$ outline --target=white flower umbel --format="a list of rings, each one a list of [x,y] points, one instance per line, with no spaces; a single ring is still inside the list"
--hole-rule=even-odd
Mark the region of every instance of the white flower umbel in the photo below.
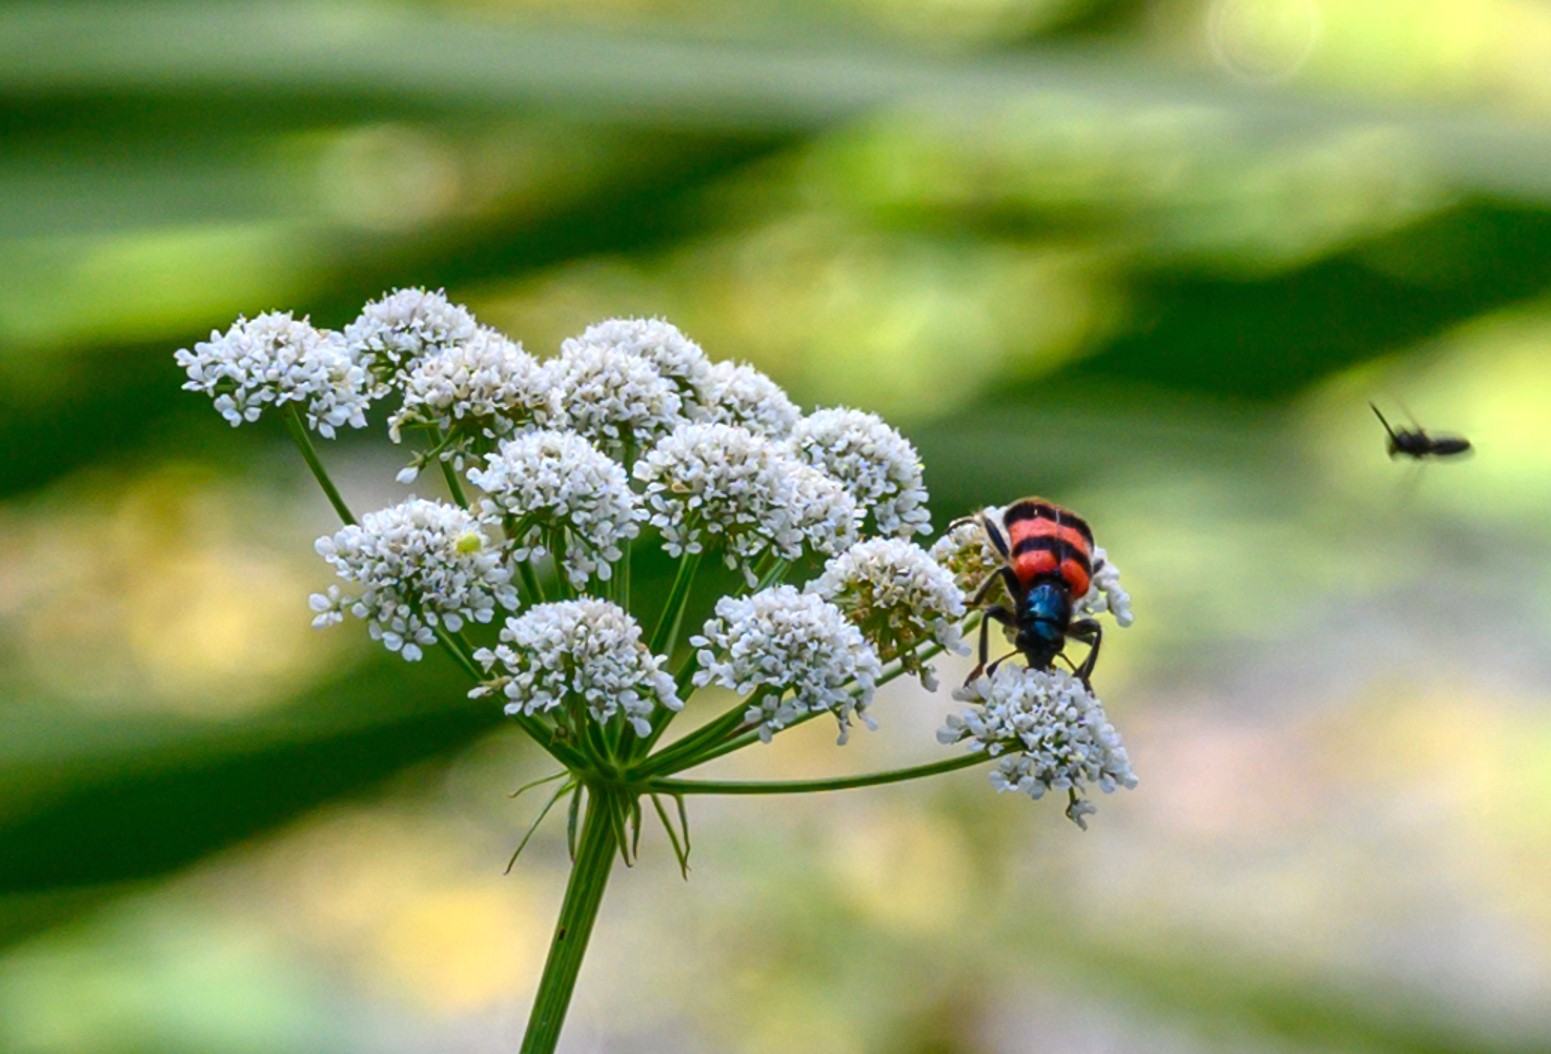
[[[885,538],[862,541],[829,561],[820,577],[808,583],[806,591],[820,595],[840,608],[862,631],[884,661],[899,659],[905,670],[918,675],[930,691],[937,687],[933,669],[920,661],[919,649],[932,642],[961,654],[968,654],[956,623],[965,613],[964,597],[952,575],[919,546],[903,540]]]
[[[794,559],[803,546],[820,555],[831,556],[844,551],[858,539],[862,513],[852,493],[839,481],[783,450],[774,466],[778,491],[775,505],[798,540],[795,546],[780,550],[784,559]]]
[[[612,563],[622,557],[622,546],[636,535],[645,513],[622,465],[607,457],[576,433],[541,430],[501,442],[498,452],[487,455],[484,468],[471,469],[467,478],[485,492],[480,509],[486,517],[500,517],[505,526],[513,560],[527,560],[547,553],[546,541],[562,533],[565,539],[564,566],[572,585],[583,589],[592,573],[609,579]]]
[[[740,426],[720,424],[682,424],[635,464],[634,476],[646,485],[645,499],[651,522],[661,530],[668,554],[699,553],[719,542],[727,566],[741,569],[753,585],[755,563],[767,553],[788,561],[800,557],[805,545],[816,549],[849,527],[854,538],[855,507],[842,488],[797,460],[781,446]]]
[[[463,455],[528,426],[542,426],[558,413],[558,401],[547,371],[518,344],[497,331],[483,326],[469,340],[413,361],[403,377],[403,405],[389,420],[390,439],[400,443],[402,428],[419,426],[439,430],[446,438],[438,454],[461,468]],[[414,477],[414,466],[400,477],[403,483]]]
[[[507,714],[541,715],[560,710],[575,721],[584,712],[603,725],[620,712],[638,736],[651,734],[650,718],[658,707],[676,711],[682,708],[673,679],[641,640],[640,626],[616,604],[592,598],[537,605],[520,616],[507,618],[496,649],[479,649],[473,657],[493,678],[469,694],[475,697],[497,693],[505,695]]]
[[[594,326],[581,337],[565,340],[560,354],[548,364],[561,410],[556,426],[578,431],[603,450],[626,444],[639,448],[650,445],[685,420],[684,403],[677,381],[660,370],[654,361],[611,340],[588,337],[601,327]]]
[[[360,315],[344,329],[344,336],[351,350],[380,380],[388,380],[413,366],[419,359],[440,354],[472,341],[479,329],[478,323],[465,307],[450,302],[443,291],[430,292],[420,288],[397,289],[366,305]]]
[[[950,715],[937,737],[944,745],[967,741],[969,749],[999,759],[989,778],[998,791],[1018,791],[1038,800],[1048,791],[1068,791],[1071,803],[1066,814],[1082,827],[1086,827],[1084,817],[1094,811],[1081,793],[1092,785],[1107,793],[1119,787],[1132,788],[1138,784],[1119,736],[1107,719],[1099,700],[1076,677],[1062,670],[1036,670],[1007,663],[955,693],[956,698],[977,704],[960,715]]]
[[[842,482],[850,491],[863,511],[871,514],[879,532],[902,537],[930,531],[927,498],[919,455],[913,446],[877,415],[847,408],[821,409],[797,422],[790,441],[806,461]]]
[[[365,411],[370,404],[372,383],[364,367],[352,356],[338,333],[316,329],[305,319],[295,319],[290,312],[266,312],[250,320],[241,317],[225,334],[213,331],[209,340],[175,352],[175,360],[189,377],[183,388],[212,396],[216,410],[233,426],[258,420],[264,407],[296,403],[310,428],[331,439],[340,426],[365,427]]]
[[[775,438],[789,437],[802,415],[801,410],[772,379],[752,366],[722,360],[711,367],[711,395],[708,410],[710,422],[742,425],[755,433]]]
[[[681,401],[681,412],[691,420],[700,417],[712,394],[711,364],[701,348],[670,323],[661,319],[617,318],[591,325],[580,336],[566,341],[562,348],[562,355],[567,347],[581,345],[595,346],[612,355],[625,354],[642,358],[672,384]]]
[[[334,566],[340,578],[361,584],[362,592],[354,597],[314,595],[315,626],[339,620],[330,614],[346,610],[368,621],[371,636],[412,662],[421,658],[423,647],[435,642],[434,627],[442,626],[455,633],[468,621],[491,622],[497,607],[512,609],[518,603],[510,571],[473,516],[455,505],[415,498],[371,514],[316,542],[316,551]]]
[[[991,544],[982,526],[974,520],[966,520],[956,525],[933,544],[929,555],[952,574],[960,589],[967,595],[971,595],[984,583],[986,579],[1006,562]],[[985,511],[994,519],[999,518],[999,511],[993,508]]]
[[[1119,583],[1119,571],[1102,547],[1095,547],[1093,554],[1093,565],[1095,569],[1090,589],[1077,605],[1078,612],[1083,615],[1096,615],[1111,612],[1120,627],[1129,627],[1134,621],[1129,595]]]
[[[766,742],[798,718],[827,711],[834,713],[839,723],[839,743],[845,743],[854,717],[873,729],[877,726],[867,712],[881,671],[881,661],[862,635],[837,607],[815,594],[802,593],[790,585],[780,585],[743,597],[723,597],[716,605],[714,617],[706,623],[702,634],[691,638],[700,667],[694,678],[695,685],[715,683],[745,695],[755,695],[743,720],[758,727],[760,738]]]

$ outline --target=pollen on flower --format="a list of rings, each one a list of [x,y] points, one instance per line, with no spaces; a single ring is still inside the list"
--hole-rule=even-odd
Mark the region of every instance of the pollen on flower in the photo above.
[[[609,458],[576,433],[540,430],[502,441],[497,452],[487,455],[484,467],[471,469],[467,478],[485,492],[480,508],[484,517],[499,518],[506,528],[509,554],[517,561],[545,556],[552,541],[563,544],[563,565],[572,584],[583,589],[592,574],[609,579],[613,562],[622,558],[622,547],[638,534],[645,513],[622,465]]]
[[[619,713],[638,736],[651,734],[651,718],[658,708],[675,711],[681,708],[673,678],[663,669],[663,661],[642,644],[640,627],[630,615],[613,603],[593,598],[537,605],[522,615],[506,619],[496,648],[476,651],[474,658],[492,678],[469,694],[474,697],[502,694],[507,714],[550,715],[573,722],[586,714],[602,725]]]
[[[946,745],[965,741],[970,749],[998,760],[989,780],[997,790],[1021,792],[1037,800],[1048,791],[1067,791],[1071,803],[1066,814],[1082,828],[1095,808],[1083,798],[1083,792],[1094,785],[1105,793],[1138,785],[1125,749],[1098,700],[1075,676],[1058,669],[1039,670],[1004,663],[991,676],[982,675],[954,695],[975,705],[961,714],[949,716],[937,739]]]
[[[498,608],[515,608],[518,596],[511,583],[512,574],[497,549],[489,545],[474,517],[457,506],[413,497],[401,504],[366,515],[361,521],[317,540],[316,549],[344,580],[361,584],[360,595],[348,598],[331,589],[331,595],[314,597],[315,626],[340,621],[336,613],[346,610],[367,621],[371,636],[409,661],[419,660],[423,647],[434,642],[436,626],[457,633],[467,621],[491,622]]]
[[[202,392],[212,397],[216,410],[233,426],[258,420],[265,407],[295,404],[303,411],[308,427],[331,439],[340,426],[364,427],[372,393],[371,379],[337,333],[316,328],[288,312],[266,312],[250,320],[240,317],[225,334],[213,331],[209,340],[175,352],[175,360],[187,373],[186,390]]]
[[[931,643],[963,654],[968,652],[956,623],[965,613],[964,597],[952,575],[919,546],[897,538],[866,539],[828,561],[821,576],[807,584],[806,591],[820,595],[840,608],[862,631],[884,661],[899,660],[907,671],[917,674],[928,689],[937,687],[932,668],[923,664],[918,652]]]
[[[806,461],[844,483],[863,511],[870,514],[880,533],[905,537],[915,533],[930,533],[930,520],[920,458],[914,447],[877,415],[847,408],[820,409],[797,422],[791,437],[793,446]]]
[[[460,467],[465,453],[489,448],[491,442],[527,427],[541,426],[558,414],[558,400],[546,369],[516,343],[494,329],[482,326],[467,340],[413,360],[402,376],[403,404],[389,420],[390,439],[400,443],[405,427],[434,428],[445,436],[438,454]]]
[[[645,500],[651,523],[661,530],[668,554],[699,553],[719,543],[727,566],[741,569],[751,584],[755,581],[754,565],[766,553],[787,560],[799,558],[805,546],[821,551],[841,539],[855,538],[855,506],[843,488],[798,461],[779,444],[739,426],[720,424],[683,424],[646,453],[634,466],[634,477],[645,484]]]
[[[478,324],[467,308],[450,302],[443,291],[430,292],[420,287],[396,290],[366,305],[360,315],[344,329],[344,337],[353,353],[381,380],[389,380],[413,366],[419,359],[440,354],[474,340],[479,329]]]
[[[840,744],[846,741],[854,717],[873,729],[877,726],[868,712],[881,670],[881,661],[857,628],[835,606],[816,594],[802,593],[790,585],[781,585],[743,597],[722,597],[700,635],[691,638],[701,668],[694,676],[695,685],[715,683],[750,697],[744,723],[758,727],[761,739],[769,743],[774,733],[807,716],[829,711],[838,719]]]
[[[708,410],[710,422],[740,425],[755,433],[773,438],[789,437],[802,415],[801,410],[775,381],[754,367],[729,361],[723,361],[713,364],[710,375],[711,391]]]

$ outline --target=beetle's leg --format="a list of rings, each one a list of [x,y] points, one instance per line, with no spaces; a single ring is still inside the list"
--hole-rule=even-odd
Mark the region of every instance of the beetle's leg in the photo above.
[[[986,672],[988,676],[992,675],[1000,664],[1008,659],[1021,653],[1016,649],[999,658],[988,667]]]
[[[964,681],[966,685],[977,678],[985,670],[988,660],[989,640],[988,636],[990,624],[993,620],[1009,627],[1015,626],[1016,620],[1012,612],[1004,606],[996,605],[985,610],[980,629],[979,650],[979,662]]]
[[[1021,585],[1011,567],[1004,565],[991,572],[966,602],[967,607],[978,607],[987,597],[999,578],[1005,584],[1010,598],[1016,598]]]
[[[1088,643],[1090,649],[1082,664],[1075,669],[1076,675],[1091,693],[1090,679],[1099,653],[1102,636],[1102,627],[1096,619],[1084,619],[1072,623],[1066,630],[1066,636]]]

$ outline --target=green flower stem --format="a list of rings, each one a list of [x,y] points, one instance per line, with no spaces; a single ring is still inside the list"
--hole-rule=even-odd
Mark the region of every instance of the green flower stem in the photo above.
[[[527,605],[531,607],[534,603],[546,603],[546,595],[529,560],[517,561],[518,572],[527,596]]]
[[[753,592],[762,591],[778,581],[784,574],[790,565],[788,561],[776,559],[760,578]]]
[[[654,714],[652,718],[652,730],[647,737],[635,741],[627,755],[632,759],[638,759],[647,755],[659,740],[676,714],[672,711],[660,714]],[[699,666],[698,654],[692,651],[686,658],[684,663],[675,676],[675,696],[682,700],[686,699],[693,690],[692,679]]]
[[[557,593],[561,599],[574,599],[576,592],[572,585],[566,565],[566,556],[567,548],[565,531],[556,529],[549,540],[549,549],[555,572],[555,582]]]
[[[521,1054],[553,1054],[555,1049],[618,847],[618,819],[610,814],[619,806],[597,791],[589,793],[569,881],[521,1048]]]
[[[810,780],[770,781],[736,781],[690,780],[667,778],[649,779],[644,786],[645,793],[757,795],[804,793],[861,788],[925,778],[974,766],[990,760],[985,753],[970,753],[942,761],[906,768],[846,777]]]
[[[649,650],[655,655],[663,655],[671,660],[671,651],[676,647],[693,581],[704,553],[686,553],[681,559],[676,576],[652,637]]]
[[[293,439],[317,481],[340,518],[347,525],[356,524],[357,520],[334,485],[319,457],[295,404],[289,404],[283,416]]]
[[[458,506],[466,510],[469,506],[468,501],[452,462],[438,458],[442,473],[448,487],[451,496]]]
[[[658,754],[648,759],[640,771],[644,775],[650,776],[660,773],[677,771],[699,763],[698,755],[706,748],[713,747],[730,735],[735,734],[743,725],[743,716],[750,706],[757,706],[762,692],[757,693],[728,711],[673,743]]]
[[[672,761],[675,766],[670,769],[658,764],[653,765],[651,772],[679,771],[705,763],[751,745],[759,740],[758,729],[751,729],[696,753],[686,762],[676,743],[655,758],[654,763],[659,758]],[[876,682],[877,687],[881,687],[909,672],[901,661],[895,660],[886,666]],[[945,651],[942,645],[934,643],[923,647],[915,655],[916,660],[925,661]],[[786,725],[787,730],[829,712],[828,710],[801,714]],[[674,751],[673,756],[669,759],[669,751]]]
[[[618,602],[620,607],[630,614],[631,607],[632,555],[633,548],[632,539],[625,539],[622,548],[621,565],[615,576],[618,580]]]
[[[518,713],[512,717],[526,733],[555,759],[572,771],[586,771],[592,767],[582,755],[565,743],[558,740],[551,729],[530,715]],[[475,683],[483,683],[487,675],[474,660],[467,645],[441,626],[436,626],[434,631],[442,647]]]

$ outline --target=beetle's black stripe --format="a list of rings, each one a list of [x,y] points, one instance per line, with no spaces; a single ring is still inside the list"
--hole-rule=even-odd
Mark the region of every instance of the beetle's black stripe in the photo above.
[[[1068,542],[1054,536],[1035,536],[1022,539],[1013,546],[1010,560],[1014,560],[1022,554],[1038,551],[1048,551],[1055,554],[1058,564],[1068,559],[1075,560],[1091,578],[1092,570],[1090,558]]]
[[[1018,501],[1007,507],[1002,515],[1003,523],[1010,529],[1012,524],[1025,520],[1040,519],[1048,519],[1062,525],[1074,528],[1092,545],[1093,537],[1091,530],[1085,520],[1072,511],[1040,499],[1031,498]]]

